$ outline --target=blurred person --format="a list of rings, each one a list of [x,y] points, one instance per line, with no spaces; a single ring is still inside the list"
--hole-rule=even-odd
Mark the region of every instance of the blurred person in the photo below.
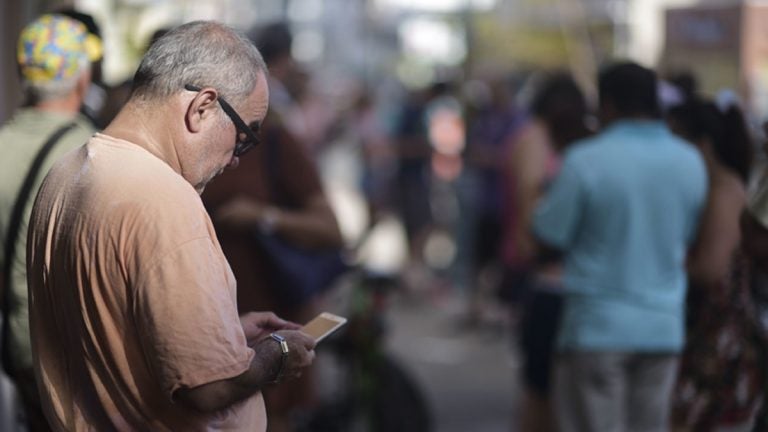
[[[343,91],[342,83],[323,83],[319,85],[315,82],[315,77],[307,70],[294,62],[294,67],[285,82],[288,91],[292,98],[293,103],[286,118],[288,127],[300,141],[314,155],[321,155],[331,146],[337,142],[338,136],[343,129],[344,122],[339,107],[339,100],[333,99],[329,93],[332,90],[338,92]],[[319,91],[321,87],[325,92]]]
[[[760,322],[763,337],[768,337],[768,177],[764,174],[758,180],[755,188],[748,198],[746,206],[740,217],[741,248],[750,265],[753,277],[751,291],[754,300],[757,316]],[[756,417],[752,430],[756,432],[768,429],[768,404],[764,399],[761,407]],[[763,396],[768,393],[768,375],[763,373]],[[768,349],[764,349],[762,353],[762,364],[768,363]],[[768,121],[762,124],[764,136],[768,136]],[[766,153],[766,142],[764,140],[761,151]]]
[[[98,123],[104,125],[108,125],[115,117],[129,99],[131,95],[133,76],[107,88],[106,86],[106,94],[104,104],[99,112]],[[167,28],[161,28],[154,31],[143,50],[144,54],[153,43],[170,30]]]
[[[82,23],[59,14],[47,14],[38,18],[24,28],[19,37],[17,57],[25,103],[0,130],[0,230],[2,269],[4,290],[2,348],[3,366],[15,383],[25,411],[30,431],[49,430],[41,407],[34,376],[29,324],[26,261],[27,228],[34,198],[45,174],[57,159],[70,150],[83,144],[94,132],[92,125],[79,111],[91,85],[91,63],[101,57],[101,41],[90,34]]]
[[[535,265],[536,252],[535,240],[530,233],[535,205],[556,175],[560,165],[560,155],[570,144],[591,134],[587,125],[588,113],[586,98],[576,82],[566,73],[554,73],[544,78],[532,100],[530,109],[532,117],[525,129],[510,149],[506,187],[507,213],[504,238],[507,252],[515,257],[515,262],[524,266],[515,270],[526,272],[525,286],[509,287],[522,291],[520,305],[522,315],[519,329],[520,345],[523,357],[522,378],[525,390],[521,413],[520,430],[533,432],[554,430],[553,416],[550,401],[554,347],[562,305],[561,264],[556,261]],[[511,278],[518,283],[520,278]]]
[[[220,23],[199,21],[177,27],[151,46],[135,74],[131,98],[107,129],[59,160],[45,178],[32,211],[29,230],[28,267],[31,324],[35,372],[45,414],[54,430],[223,430],[266,431],[267,420],[261,391],[272,383],[297,376],[314,358],[314,340],[292,324],[268,312],[237,313],[236,283],[199,196],[211,179],[228,167],[235,167],[242,156],[259,141],[255,135],[268,110],[267,69],[257,49],[243,36]]]
[[[768,177],[764,177],[754,193],[750,198],[747,206],[740,216],[740,229],[744,251],[747,256],[751,259],[755,267],[764,271],[768,271]]]
[[[91,66],[91,82],[88,88],[81,106],[80,111],[97,129],[101,129],[109,123],[103,121],[103,114],[109,89],[103,80],[102,66],[103,64],[103,56],[99,56],[96,60],[92,61]],[[102,44],[102,38],[101,29],[94,18],[89,14],[84,13],[72,7],[65,7],[54,12],[80,22],[86,27],[90,38],[97,40],[99,44]]]
[[[726,106],[723,112],[713,103],[694,97],[670,110],[667,118],[673,131],[695,145],[701,152],[706,163],[709,180],[709,190],[698,236],[688,256],[689,291],[687,295],[686,328],[687,338],[673,399],[672,424],[674,430],[706,431],[724,428],[749,428],[762,400],[763,366],[761,352],[766,346],[750,291],[750,270],[740,251],[739,218],[746,204],[746,186],[751,168],[752,144],[741,110],[735,105]]]
[[[275,239],[291,249],[309,254],[337,251],[342,247],[342,237],[336,218],[325,194],[318,171],[308,151],[286,126],[286,112],[281,109],[283,94],[275,74],[280,75],[284,55],[291,53],[282,27],[268,26],[257,32],[252,32],[253,42],[262,52],[271,73],[270,88],[270,112],[268,120],[261,125],[261,134],[265,139],[263,145],[254,150],[252,157],[242,160],[238,169],[226,172],[209,185],[203,197],[207,209],[211,215],[224,253],[238,282],[238,307],[241,313],[252,310],[273,310],[290,321],[307,322],[319,312],[320,292],[302,293],[289,293],[289,288],[279,276],[279,257],[274,256],[275,250],[265,243],[265,238]],[[296,417],[315,406],[314,371],[308,367],[299,379],[264,391],[270,431],[294,430]],[[277,90],[273,94],[272,82]]]
[[[745,209],[742,213],[740,219],[740,225],[742,244],[745,254],[753,263],[755,268],[768,273],[768,175],[764,175],[758,180],[756,188],[749,198]],[[763,136],[766,137],[761,147],[761,153],[768,153],[768,120],[762,124]]]
[[[659,431],[668,429],[671,394],[675,381],[679,356],[684,344],[684,303],[687,281],[685,270],[686,249],[693,241],[707,190],[706,167],[700,154],[692,145],[673,135],[659,119],[656,73],[633,63],[617,63],[603,69],[598,78],[599,108],[603,129],[597,136],[579,141],[566,151],[560,172],[536,210],[533,227],[543,257],[555,250],[564,254],[564,307],[559,330],[554,393],[556,417],[561,431]]]
[[[292,54],[293,34],[287,22],[275,22],[264,26],[254,28],[248,36],[256,43],[269,67],[270,99],[271,111],[279,115],[284,127],[304,146],[312,152],[318,147],[325,144],[322,139],[325,131],[334,116],[330,114],[333,110],[326,104],[317,100],[310,88],[311,75],[298,64]]]
[[[682,99],[680,102],[689,100],[696,97],[699,92],[699,83],[695,74],[689,70],[680,70],[669,73],[666,81],[675,87],[682,95]]]
[[[432,152],[428,136],[426,112],[430,96],[427,91],[411,92],[399,109],[395,123],[393,137],[396,151],[397,167],[395,175],[396,206],[406,234],[409,256],[406,272],[406,281],[412,288],[423,283],[428,276],[423,254],[425,245],[432,225],[433,217],[430,204],[431,190],[430,186],[431,178],[430,160]]]
[[[485,89],[482,103],[468,121],[465,183],[469,184],[467,188],[470,216],[470,253],[472,282],[469,295],[468,325],[480,324],[484,320],[489,301],[488,293],[497,289],[502,235],[503,180],[506,146],[509,137],[519,130],[525,122],[527,115],[513,102],[511,86],[508,79],[498,78],[489,80],[488,85],[480,88]]]
[[[364,194],[368,208],[369,227],[374,226],[384,215],[392,210],[393,181],[396,168],[395,156],[391,140],[371,94],[366,90],[361,90],[354,104],[349,118],[353,139],[357,140],[361,149],[363,166],[364,168],[361,181],[361,188]]]
[[[428,275],[434,277],[430,287],[433,294],[440,295],[444,293],[446,288],[463,288],[470,283],[469,238],[472,227],[466,223],[469,210],[466,195],[462,193],[465,181],[464,154],[466,143],[466,130],[464,105],[456,93],[455,83],[444,81],[433,83],[429,92],[429,99],[425,108],[425,119],[429,143],[431,147],[428,203],[431,207],[431,224],[426,228],[427,237],[423,253],[426,260]],[[415,280],[412,286],[420,289],[419,281]]]
[[[585,110],[585,101],[578,87],[574,87],[567,76],[554,73],[548,76],[544,74],[533,78],[524,91],[532,91],[526,112],[521,115],[520,124],[506,139],[505,148],[507,154],[504,169],[503,202],[504,226],[501,250],[504,271],[498,294],[501,301],[511,306],[513,322],[518,320],[522,310],[522,303],[526,299],[535,255],[535,242],[530,233],[531,221],[535,206],[542,192],[556,175],[560,165],[559,146],[563,146],[578,138],[571,135],[568,142],[561,135],[557,144],[551,134],[575,134],[581,127],[575,127],[576,112]],[[562,117],[570,123],[561,128],[548,129],[553,117]]]

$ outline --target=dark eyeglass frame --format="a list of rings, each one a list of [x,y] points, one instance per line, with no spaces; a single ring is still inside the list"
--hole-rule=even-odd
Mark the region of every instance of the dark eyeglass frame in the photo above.
[[[237,139],[233,154],[236,157],[240,157],[249,151],[261,142],[250,126],[248,126],[229,103],[225,99],[218,95],[217,99],[224,112],[228,116],[235,126],[238,132]],[[189,91],[200,92],[203,88],[187,84],[184,88]],[[245,135],[246,139],[242,142],[240,139],[241,134]],[[259,125],[257,124],[256,128],[258,129]]]

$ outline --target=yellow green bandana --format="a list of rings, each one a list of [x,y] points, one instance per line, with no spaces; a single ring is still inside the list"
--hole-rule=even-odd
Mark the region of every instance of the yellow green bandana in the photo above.
[[[92,62],[101,58],[102,52],[102,42],[97,36],[90,34],[82,23],[64,16],[47,14],[40,17],[25,27],[22,31],[19,39],[17,59],[19,63],[22,76],[26,81],[33,83],[42,83],[71,78],[80,72],[80,68],[84,57]]]

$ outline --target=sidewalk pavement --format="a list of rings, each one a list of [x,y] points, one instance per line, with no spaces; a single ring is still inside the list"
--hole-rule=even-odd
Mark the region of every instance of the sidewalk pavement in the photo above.
[[[518,356],[513,347],[508,326],[502,318],[473,326],[466,325],[464,303],[458,295],[445,294],[437,297],[417,299],[395,296],[387,317],[388,326],[388,349],[399,359],[420,385],[432,409],[434,432],[511,432],[517,429],[514,425],[516,398],[520,393]]]

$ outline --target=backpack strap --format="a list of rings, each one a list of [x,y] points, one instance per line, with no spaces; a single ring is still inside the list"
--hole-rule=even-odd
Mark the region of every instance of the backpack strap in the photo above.
[[[20,228],[24,214],[24,210],[31,196],[33,187],[40,173],[43,163],[53,148],[67,132],[75,127],[76,123],[72,122],[66,124],[55,131],[47,140],[38,152],[29,169],[13,205],[4,247],[3,285],[2,302],[2,362],[4,369],[10,373],[13,369],[12,361],[9,344],[10,325],[9,320],[11,313],[17,306],[12,293],[12,268],[17,246]]]

